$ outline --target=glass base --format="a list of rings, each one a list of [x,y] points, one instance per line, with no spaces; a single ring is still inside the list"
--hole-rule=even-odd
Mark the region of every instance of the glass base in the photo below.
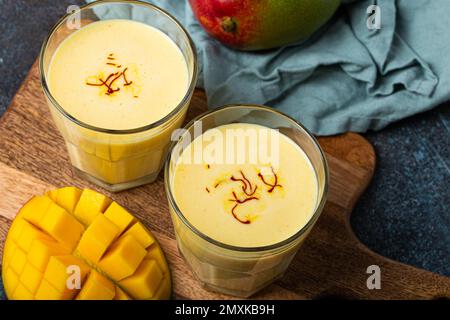
[[[229,290],[225,288],[216,286],[209,283],[203,282],[202,281],[202,286],[207,290],[213,292],[224,294],[232,296],[239,298],[250,298],[254,295],[266,288],[270,285],[278,280],[283,277],[283,274],[278,276],[264,284],[256,288],[252,291],[251,292],[245,291]]]
[[[121,183],[113,184],[108,183],[97,178],[75,167],[72,167],[74,172],[80,177],[93,183],[99,186],[108,191],[113,192],[118,192],[133,188],[154,182],[158,177],[159,171],[156,172],[150,175],[145,176],[135,180]]]
[[[249,298],[255,294],[261,291],[276,281],[283,277],[284,272],[275,277],[271,279],[265,283],[254,288],[250,291],[246,290],[242,290],[230,289],[215,285],[211,283],[205,281],[198,276],[194,270],[183,252],[177,242],[178,251],[184,261],[188,266],[192,274],[197,281],[201,284],[203,288],[209,291],[221,294],[225,294],[231,296],[239,298]]]

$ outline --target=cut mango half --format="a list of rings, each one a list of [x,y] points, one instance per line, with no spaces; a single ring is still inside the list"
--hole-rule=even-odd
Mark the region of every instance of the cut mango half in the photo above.
[[[107,197],[90,189],[81,190],[75,187],[67,187],[50,191],[44,195],[33,197],[22,207],[11,225],[4,247],[2,276],[6,293],[9,299],[20,300],[67,300],[71,299],[90,300],[169,299],[171,295],[171,278],[167,262],[161,248],[156,239],[148,229],[124,208]]]

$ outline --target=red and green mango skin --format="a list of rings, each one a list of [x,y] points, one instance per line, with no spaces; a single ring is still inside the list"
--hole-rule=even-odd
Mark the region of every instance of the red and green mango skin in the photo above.
[[[189,0],[194,13],[200,23],[208,33],[228,46],[242,50],[259,50],[273,48],[299,41],[305,40],[330,19],[340,5],[341,0]],[[224,30],[223,21],[227,21],[233,30]]]

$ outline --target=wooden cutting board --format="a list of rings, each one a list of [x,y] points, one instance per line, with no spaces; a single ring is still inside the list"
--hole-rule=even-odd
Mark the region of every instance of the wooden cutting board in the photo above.
[[[252,298],[259,299],[351,298],[368,299],[429,299],[450,297],[450,279],[387,259],[369,250],[354,235],[349,222],[350,215],[355,203],[370,181],[375,167],[375,155],[372,146],[360,135],[350,133],[344,135],[318,139],[326,153],[330,168],[330,190],[328,202],[321,217],[283,278]],[[11,221],[20,207],[33,195],[55,187],[74,185],[81,188],[88,187],[108,193],[74,175],[71,169],[62,138],[55,129],[40,87],[37,64],[35,64],[16,95],[0,122],[0,252]],[[162,177],[156,183],[112,195],[114,199],[136,214],[155,234],[163,246],[171,268],[174,285],[174,297],[184,299],[219,299],[232,298],[204,290],[196,280],[178,252],[168,210]],[[369,274],[365,272],[369,265],[378,265],[381,269],[381,290],[368,290],[366,283]],[[206,110],[206,101],[204,93],[198,90],[194,95],[188,119]]]

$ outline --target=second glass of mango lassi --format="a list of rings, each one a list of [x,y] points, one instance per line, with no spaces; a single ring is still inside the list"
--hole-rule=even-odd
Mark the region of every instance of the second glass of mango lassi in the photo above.
[[[88,5],[62,18],[53,29],[43,45],[40,58],[41,82],[54,120],[65,141],[72,165],[78,174],[111,191],[119,191],[154,181],[157,177],[165,159],[172,131],[182,125],[196,83],[197,67],[195,47],[185,29],[169,14],[152,5],[137,1],[99,1]]]
[[[250,296],[282,276],[297,252],[300,245],[320,215],[326,200],[328,177],[327,163],[319,144],[306,129],[284,114],[267,107],[246,105],[229,106],[206,113],[178,132],[179,141],[173,144],[165,169],[166,191],[179,250],[192,269],[195,276],[208,288],[215,291],[242,297]]]

